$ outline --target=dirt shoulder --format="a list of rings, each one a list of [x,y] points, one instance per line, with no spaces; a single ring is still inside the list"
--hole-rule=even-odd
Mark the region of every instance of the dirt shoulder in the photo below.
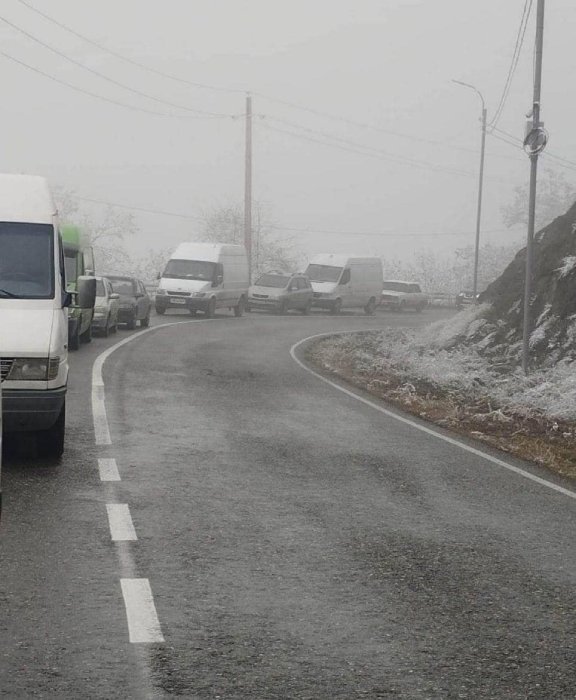
[[[525,410],[501,404],[491,396],[489,389],[480,385],[474,390],[425,379],[412,370],[409,363],[382,362],[381,337],[376,333],[359,333],[323,338],[307,348],[306,359],[324,373],[340,378],[406,412],[470,438],[475,439],[515,456],[542,466],[559,475],[576,479],[576,422],[554,419],[534,409]]]

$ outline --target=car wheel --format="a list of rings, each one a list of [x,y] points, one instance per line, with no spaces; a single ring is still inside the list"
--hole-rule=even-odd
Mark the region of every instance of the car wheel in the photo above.
[[[216,300],[213,298],[209,300],[205,313],[206,318],[214,318],[216,309]]]
[[[365,314],[370,316],[374,314],[376,307],[376,302],[375,298],[370,298],[367,304],[364,308],[364,310]]]
[[[64,450],[65,430],[65,403],[62,407],[60,414],[55,424],[49,430],[39,431],[37,435],[37,450],[40,457],[52,460],[56,460],[60,458]]]
[[[149,327],[150,321],[150,311],[148,311],[147,315],[142,319],[140,321],[140,326],[144,328]]]
[[[234,308],[234,316],[236,317],[240,317],[243,315],[245,308],[245,300],[243,296],[241,296],[238,303]]]
[[[302,313],[305,315],[309,315],[311,312],[312,306],[312,302],[309,300],[304,307],[303,306]]]
[[[102,334],[105,338],[109,337],[110,331],[110,317],[108,317],[104,326],[102,330]]]
[[[162,306],[156,305],[155,306],[155,310],[158,315],[164,315],[166,311],[166,308]]]
[[[281,301],[278,305],[277,309],[277,313],[280,315],[285,315],[287,312],[287,305],[286,301]]]
[[[423,309],[424,311],[425,305],[423,304],[417,304],[415,308],[416,313],[422,313]]]
[[[333,303],[331,309],[330,308],[330,313],[334,315],[339,315],[341,312],[342,307],[342,303],[341,299],[336,299]]]

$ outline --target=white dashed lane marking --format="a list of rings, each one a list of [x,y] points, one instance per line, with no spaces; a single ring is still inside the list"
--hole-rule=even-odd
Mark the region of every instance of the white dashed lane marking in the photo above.
[[[116,460],[112,458],[99,458],[98,461],[99,472],[101,481],[121,481],[117,465]]]
[[[154,602],[149,580],[142,578],[134,579],[122,578],[120,582],[125,603],[129,633],[130,643],[158,643],[164,641]]]
[[[107,504],[106,507],[108,515],[109,524],[111,535],[113,541],[134,541],[138,539],[135,530],[130,513],[128,504]]]

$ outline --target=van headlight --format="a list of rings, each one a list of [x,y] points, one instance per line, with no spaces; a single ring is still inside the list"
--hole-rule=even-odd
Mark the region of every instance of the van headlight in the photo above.
[[[13,381],[50,381],[57,377],[59,368],[60,358],[55,357],[53,358],[15,358],[9,373],[6,379]]]

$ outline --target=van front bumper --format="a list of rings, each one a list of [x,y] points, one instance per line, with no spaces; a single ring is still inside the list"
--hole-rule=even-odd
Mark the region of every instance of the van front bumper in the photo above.
[[[54,425],[59,416],[65,401],[66,387],[56,389],[46,390],[6,389],[2,391],[2,407],[3,427],[6,432],[22,432],[49,429]]]
[[[155,299],[155,307],[165,310],[168,309],[180,309],[198,311],[206,311],[210,301],[210,297],[181,297],[166,295],[157,295]]]

